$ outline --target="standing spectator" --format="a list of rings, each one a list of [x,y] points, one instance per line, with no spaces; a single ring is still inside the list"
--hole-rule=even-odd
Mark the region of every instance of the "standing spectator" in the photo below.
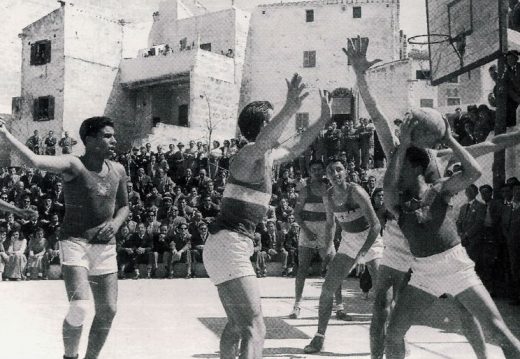
[[[462,246],[465,247],[468,254],[472,260],[480,265],[486,265],[485,263],[481,263],[478,256],[482,238],[482,231],[486,214],[486,205],[476,199],[478,192],[478,188],[472,183],[465,191],[468,202],[461,206],[456,224],[457,226],[457,231],[461,239]]]
[[[360,118],[360,125],[358,129],[360,149],[361,151],[361,168],[368,169],[369,165],[370,153],[371,145],[373,142],[373,134],[375,130],[374,125],[369,123],[368,119],[364,118]]]
[[[299,195],[298,194],[296,191],[296,185],[293,181],[288,187],[287,192],[285,195],[286,198],[290,207],[293,208],[295,207],[298,200]]]
[[[509,4],[508,23],[508,28],[509,28],[515,31],[520,31],[520,3],[516,0],[509,0]]]
[[[494,130],[494,123],[493,112],[489,108],[489,107],[483,104],[478,107],[477,114],[477,120],[475,124],[474,133],[476,142],[479,143],[485,141],[488,136],[490,132]]]
[[[222,149],[220,147],[220,142],[216,140],[212,142],[213,147],[209,153],[209,176],[212,180],[215,177],[218,170],[220,166],[220,162],[223,155]]]
[[[511,287],[512,301],[510,304],[516,306],[520,305],[520,183],[515,183],[512,187],[512,192],[513,196],[511,204],[504,209],[503,223],[505,221],[505,235],[508,248],[510,267],[510,271],[512,279]]]
[[[178,151],[174,153],[172,161],[173,162],[173,166],[171,166],[174,176],[173,180],[178,183],[179,179],[183,177],[187,168],[185,162],[184,144],[180,142],[177,144],[178,150]]]
[[[10,243],[6,253],[8,255],[8,259],[5,268],[5,277],[10,280],[14,280],[18,281],[25,278],[25,274],[24,276],[27,260],[25,254],[27,247],[27,241],[19,230],[14,229],[10,233]]]
[[[329,125],[327,130],[324,135],[324,141],[326,152],[326,156],[329,158],[335,156],[340,149],[341,145],[341,139],[342,135],[341,130],[337,129],[337,123],[333,120]]]
[[[369,195],[371,199],[373,195],[376,188],[376,180],[375,176],[369,176],[368,179],[366,186],[364,188],[367,192]]]
[[[360,167],[360,147],[359,143],[360,139],[359,134],[357,128],[355,128],[354,123],[351,119],[346,120],[346,121],[342,131],[343,133],[343,139],[344,143],[343,146],[349,160],[353,160],[356,168]]]
[[[44,141],[45,149],[45,154],[48,155],[52,155],[52,156],[56,155],[56,149],[57,139],[54,135],[54,131],[50,130],[47,137],[46,137]]]
[[[191,244],[191,236],[188,231],[188,225],[182,224],[178,226],[176,231],[170,243],[171,252],[171,256],[169,259],[167,267],[168,267],[168,278],[173,278],[173,268],[176,262],[182,262],[187,264],[187,272],[186,279],[192,278],[192,271]]]
[[[36,154],[41,154],[42,140],[39,134],[38,130],[34,130],[33,135],[27,140],[26,145],[30,150]]]
[[[62,149],[62,154],[68,154],[72,153],[72,149],[77,143],[77,142],[74,138],[70,137],[67,131],[65,131],[63,136],[60,140],[58,144]]]
[[[464,123],[464,129],[462,134],[458,141],[463,146],[470,146],[476,143],[474,135],[474,125],[472,121],[469,120]]]
[[[47,250],[48,245],[46,239],[44,235],[44,229],[41,227],[37,227],[37,228],[30,237],[28,248],[28,254],[27,275],[28,279],[43,279],[44,275],[46,275],[45,268],[45,257]]]
[[[520,65],[518,62],[519,56],[519,52],[515,50],[509,50],[506,55],[506,68],[504,72],[504,90],[507,94],[506,111],[506,126],[509,127],[516,125],[516,113],[518,106],[520,103]]]
[[[289,230],[285,236],[283,246],[284,251],[288,254],[284,258],[283,268],[286,268],[287,272],[287,275],[294,275],[297,273],[298,261],[298,248],[300,228],[297,222],[292,222]]]
[[[229,140],[224,140],[223,142],[223,146],[222,149],[221,147],[222,157],[219,164],[220,168],[218,168],[213,177],[214,178],[220,169],[221,168],[228,170],[229,168],[229,161],[232,155],[230,146],[231,144]]]
[[[196,171],[198,168],[197,159],[199,150],[197,149],[195,141],[191,140],[189,143],[189,147],[184,151],[185,161],[185,169],[189,169],[192,171]]]

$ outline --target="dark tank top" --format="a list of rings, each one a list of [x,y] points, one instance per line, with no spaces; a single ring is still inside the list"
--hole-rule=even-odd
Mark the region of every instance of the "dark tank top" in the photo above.
[[[262,221],[268,210],[272,192],[272,181],[271,174],[272,170],[264,163],[262,169],[262,179],[257,183],[248,183],[237,180],[231,173],[225,188],[221,204],[220,212],[215,221],[209,227],[210,233],[214,234],[223,229],[225,229],[243,234],[253,239],[257,224]]]
[[[348,184],[348,193],[346,202],[338,206],[334,201],[334,191],[332,187],[328,191],[328,199],[332,205],[335,218],[338,220],[343,230],[349,233],[359,233],[365,231],[370,227],[368,222],[359,206],[352,198],[352,191],[357,184]]]
[[[322,222],[326,221],[326,210],[324,205],[322,196],[315,195],[312,191],[310,185],[306,185],[305,190],[307,195],[306,199],[301,215],[303,221],[310,222]]]
[[[111,161],[106,160],[107,170],[106,174],[100,175],[83,167],[81,173],[71,180],[63,182],[65,209],[65,214],[61,230],[61,237],[64,241],[70,237],[87,239],[90,243],[95,243],[95,231],[92,231],[94,227],[98,226],[104,222],[113,218],[115,210],[116,197],[121,177]]]
[[[404,195],[401,197],[400,212],[398,223],[401,230],[409,243],[412,254],[416,257],[426,257],[441,253],[455,246],[460,243],[455,224],[453,220],[447,214],[449,206],[442,194],[438,192],[432,187],[424,193],[423,199],[408,198]]]

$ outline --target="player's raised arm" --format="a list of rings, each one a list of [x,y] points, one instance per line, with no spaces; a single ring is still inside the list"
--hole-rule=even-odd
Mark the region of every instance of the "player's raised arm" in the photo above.
[[[356,75],[358,88],[361,96],[368,112],[373,121],[384,152],[388,159],[398,145],[398,141],[391,129],[389,120],[384,114],[378,105],[370,90],[365,74],[368,69],[375,64],[381,61],[380,58],[369,62],[366,57],[369,41],[368,39],[362,39],[359,36],[356,38],[347,39],[347,49],[343,48],[344,53],[346,54]]]
[[[302,82],[302,77],[295,73],[290,81],[286,79],[287,87],[288,88],[286,101],[280,112],[269,121],[256,138],[254,146],[256,151],[258,151],[259,156],[276,147],[289,119],[296,114],[304,99],[308,96],[309,92],[304,92],[305,86]]]
[[[23,161],[26,162],[29,166],[57,173],[63,174],[66,176],[74,177],[77,172],[77,168],[79,167],[79,159],[73,156],[58,156],[38,155],[33,152],[13,135],[7,130],[5,122],[1,117],[0,119],[0,133],[2,134],[6,141],[10,143],[17,154],[21,156]]]
[[[311,126],[302,133],[295,144],[290,147],[285,147],[283,146],[276,149],[273,153],[273,160],[280,162],[286,162],[292,160],[300,155],[312,144],[323,128],[331,119],[331,97],[329,92],[325,90],[319,90],[321,102],[321,115]]]

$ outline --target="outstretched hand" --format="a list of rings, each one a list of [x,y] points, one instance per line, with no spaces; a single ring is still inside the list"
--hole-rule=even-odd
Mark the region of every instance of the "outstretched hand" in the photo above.
[[[304,83],[302,83],[302,77],[296,73],[295,73],[290,81],[286,78],[287,87],[288,87],[286,104],[286,108],[293,112],[295,112],[300,108],[303,101],[310,93],[304,91],[306,87]]]
[[[372,66],[377,63],[383,61],[380,59],[376,59],[372,61],[367,61],[366,55],[369,43],[369,39],[358,36],[357,38],[351,38],[347,39],[347,49],[343,48],[343,51],[347,56],[354,70],[358,74],[363,74]]]
[[[321,100],[321,118],[323,121],[327,121],[331,118],[331,114],[332,110],[331,111],[332,98],[330,93],[326,90],[321,90],[320,88],[319,92]]]

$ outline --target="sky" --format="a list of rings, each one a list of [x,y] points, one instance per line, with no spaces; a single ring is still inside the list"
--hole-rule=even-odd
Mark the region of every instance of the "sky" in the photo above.
[[[0,10],[4,15],[0,25],[0,113],[11,113],[11,98],[20,95],[21,43],[18,35],[24,27],[50,12],[59,7],[57,0],[0,0]],[[401,28],[408,37],[426,33],[425,0],[401,0]],[[138,8],[143,8],[146,13],[149,7],[158,4],[161,0],[119,0],[125,3],[125,8],[135,9],[131,14],[141,13]],[[232,0],[198,0],[210,10],[218,10],[230,6]],[[278,2],[275,0],[235,0],[235,6],[250,10],[259,4]],[[101,6],[109,2],[117,2],[118,0],[66,0],[78,4],[90,4]],[[287,2],[296,0],[282,0]]]

